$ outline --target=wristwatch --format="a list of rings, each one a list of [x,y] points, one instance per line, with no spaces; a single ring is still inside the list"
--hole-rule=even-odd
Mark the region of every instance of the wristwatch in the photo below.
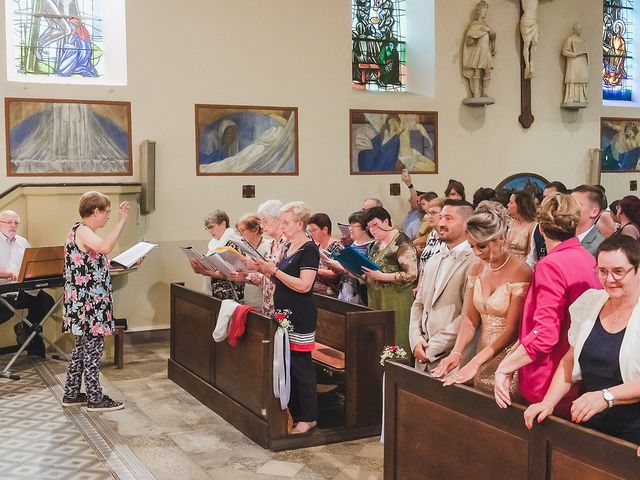
[[[603,395],[604,398],[607,403],[609,408],[613,407],[615,398],[613,394],[607,389],[603,389],[602,391]]]

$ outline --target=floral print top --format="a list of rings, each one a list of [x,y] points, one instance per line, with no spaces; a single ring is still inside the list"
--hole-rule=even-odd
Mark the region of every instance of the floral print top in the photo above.
[[[85,334],[96,336],[111,336],[114,330],[112,291],[111,277],[109,271],[109,263],[107,257],[92,250],[84,252],[79,248],[76,242],[76,231],[83,224],[78,222],[72,228],[67,237],[65,244],[65,258],[64,273],[65,281],[63,307],[63,332],[81,336]]]

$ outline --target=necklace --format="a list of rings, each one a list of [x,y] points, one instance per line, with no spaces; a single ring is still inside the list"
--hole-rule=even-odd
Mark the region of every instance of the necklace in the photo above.
[[[490,263],[489,266],[492,272],[496,272],[500,270],[506,266],[511,257],[511,253],[510,252],[503,264],[496,268],[493,268]]]

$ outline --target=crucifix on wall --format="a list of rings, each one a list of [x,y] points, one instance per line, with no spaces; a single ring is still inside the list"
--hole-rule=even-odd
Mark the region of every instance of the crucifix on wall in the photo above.
[[[521,113],[519,117],[520,124],[525,128],[529,128],[534,121],[534,117],[531,110],[531,80],[534,75],[535,70],[534,66],[535,54],[539,38],[537,11],[540,0],[520,0],[520,22],[519,27],[520,31],[521,59],[520,63],[521,93]]]

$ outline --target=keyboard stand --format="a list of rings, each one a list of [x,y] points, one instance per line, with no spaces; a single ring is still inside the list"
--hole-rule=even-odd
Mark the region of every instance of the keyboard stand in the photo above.
[[[20,375],[12,374],[10,370],[20,354],[27,348],[36,335],[40,335],[43,340],[57,351],[59,355],[52,355],[52,358],[67,361],[68,359],[65,353],[54,343],[50,341],[44,336],[42,326],[52,315],[61,303],[63,299],[64,293],[59,295],[54,304],[44,317],[38,326],[34,329],[26,340],[0,373],[0,377],[15,380],[20,380]],[[64,277],[56,277],[52,279],[36,280],[31,280],[20,283],[9,283],[0,285],[0,294],[5,293],[18,292],[25,290],[60,287],[64,285]],[[33,329],[33,324],[27,320],[23,312],[18,311],[23,309],[15,309],[1,294],[0,301],[18,317],[20,321],[24,322],[30,329]]]

